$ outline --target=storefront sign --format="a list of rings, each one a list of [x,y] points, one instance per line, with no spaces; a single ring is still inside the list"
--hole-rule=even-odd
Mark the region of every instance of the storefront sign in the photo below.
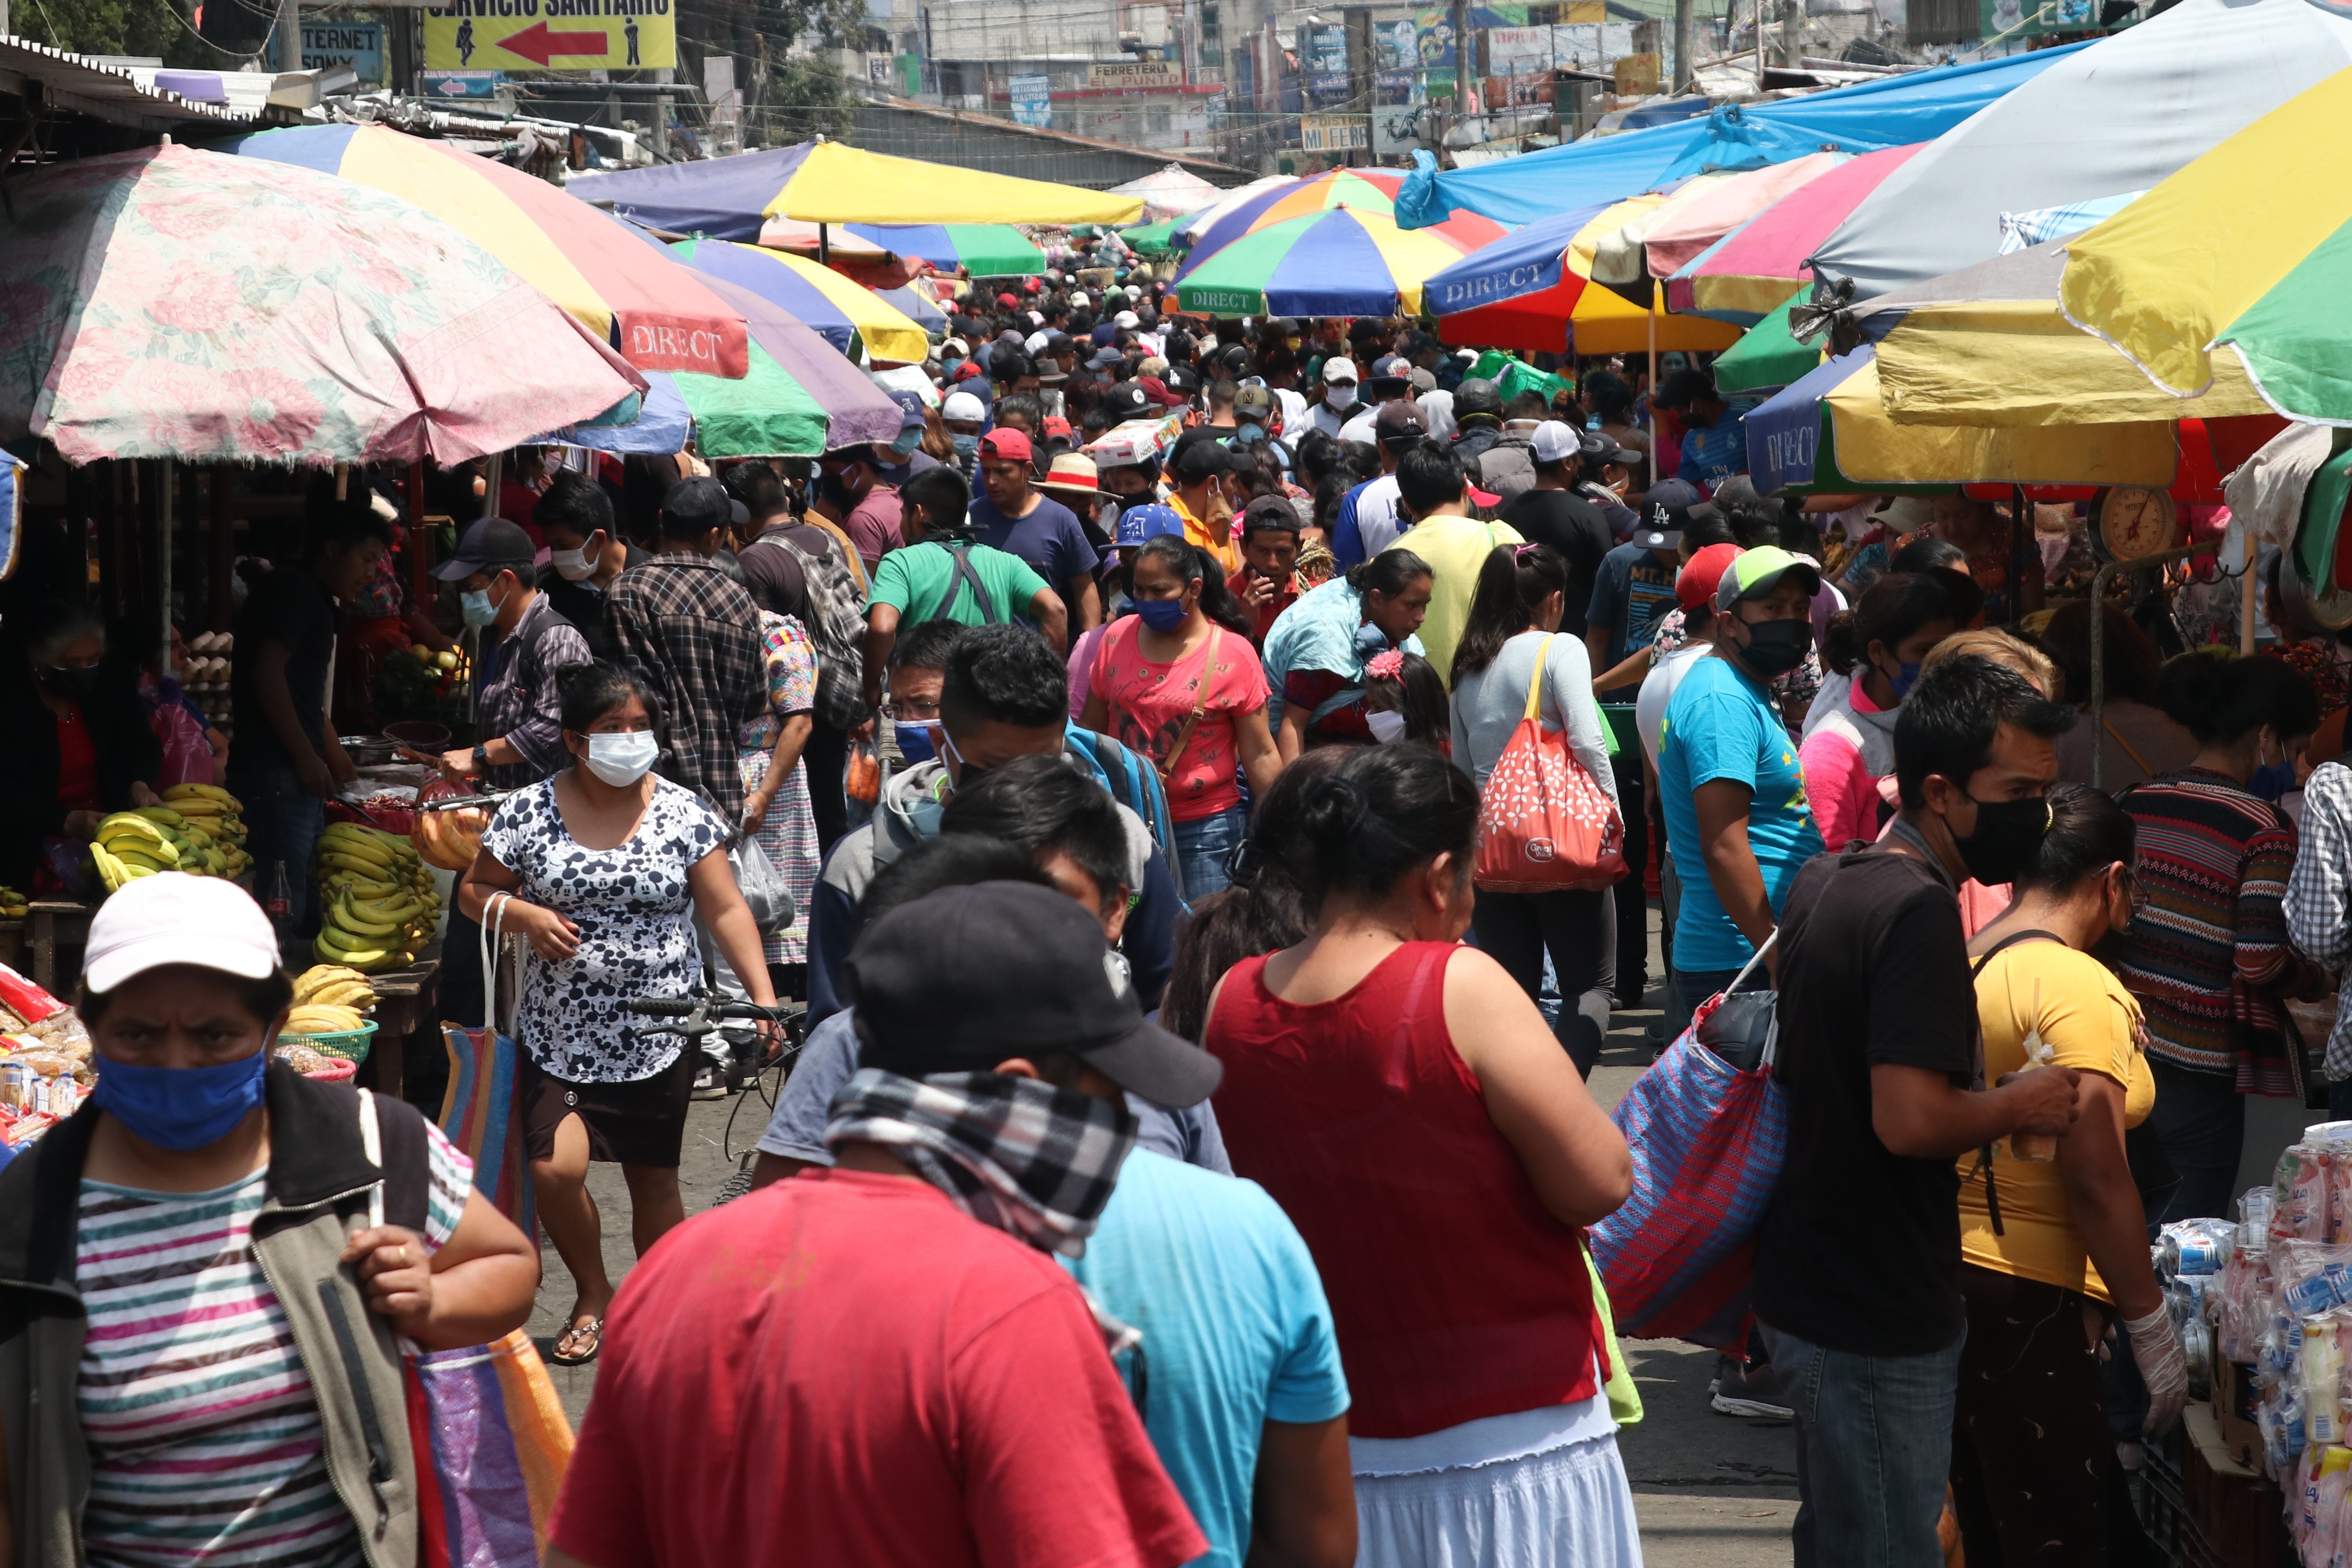
[[[1012,119],[1018,123],[1034,127],[1051,127],[1050,78],[1044,74],[1011,77],[1008,86]]]
[[[301,22],[301,68],[309,71],[347,65],[361,82],[382,84],[385,79],[383,68],[383,26],[378,23],[341,23],[306,19]]]
[[[1186,84],[1181,61],[1130,61],[1109,63],[1090,63],[1087,68],[1087,87],[1096,90],[1164,90],[1181,88]]]
[[[1361,115],[1307,115],[1301,118],[1301,151],[1309,153],[1336,153],[1352,151],[1369,151],[1370,144],[1370,117]]]
[[[431,70],[550,68],[562,71],[601,68],[672,68],[677,64],[673,0],[457,0],[453,5],[428,7],[424,11],[425,64]]]

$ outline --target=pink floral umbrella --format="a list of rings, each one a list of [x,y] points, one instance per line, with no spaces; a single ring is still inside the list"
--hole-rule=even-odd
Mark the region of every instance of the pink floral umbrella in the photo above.
[[[646,386],[641,375],[554,303],[450,226],[400,200],[351,182],[297,167],[169,145],[58,164],[0,184],[0,437],[43,437],[76,464],[104,458],[169,457],[198,461],[305,463],[431,458],[446,464],[505,448],[561,425],[629,412]]]

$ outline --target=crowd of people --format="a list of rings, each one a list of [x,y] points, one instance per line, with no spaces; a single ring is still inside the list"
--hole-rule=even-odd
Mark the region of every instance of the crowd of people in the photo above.
[[[1584,1236],[1632,1191],[1627,1140],[1583,1083],[1647,988],[1655,898],[1666,1006],[1644,1060],[1738,979],[1776,993],[1789,1159],[1754,1258],[1754,1331],[1719,1359],[1713,1408],[1795,1427],[1800,1564],[1940,1564],[1946,1517],[1979,1563],[2130,1560],[2120,1476],[2181,1407],[2186,1367],[2146,1251],[2153,1222],[2227,1212],[2251,1095],[2302,1092],[2290,999],[2323,994],[2352,939],[2352,773],[2340,762],[2345,650],[2305,635],[2247,659],[2175,647],[2109,607],[2104,733],[2085,738],[2089,608],[2010,576],[2006,521],[1975,502],[1760,497],[1746,479],[1742,412],[1696,365],[1607,363],[1510,395],[1407,322],[1203,322],[1061,280],[965,302],[894,443],[710,468],[693,456],[541,469],[436,568],[477,639],[476,737],[436,765],[505,792],[459,894],[449,951],[488,930],[528,945],[517,1097],[541,1216],[577,1289],[551,1358],[600,1370],[554,1522],[550,1563],[1637,1564],[1640,1530],[1615,1434],[1641,1407]],[[40,1560],[110,1563],[406,1560],[415,1510],[352,1439],[346,1402],[399,1398],[367,1315],[423,1345],[481,1343],[530,1310],[529,1242],[467,1186],[463,1158],[410,1112],[260,1066],[286,989],[267,924],[235,889],[159,875],[118,893],[93,922],[82,1005],[102,1060],[94,1108],[0,1176],[0,1401],[13,1455],[8,1525]],[[391,531],[363,496],[313,504],[308,551],[255,587],[241,623],[236,760],[257,860],[305,864],[341,755],[326,717],[337,610],[383,571]],[[635,1026],[621,1002],[704,980],[762,1006],[807,1004],[747,1196],[688,1221],[676,1177],[691,1097],[727,1093],[726,1065]],[[103,635],[65,617],[23,644],[49,742],[0,776],[49,809],[143,789],[138,761],[69,740],[68,723],[128,727],[95,693]],[[614,1289],[587,1167],[621,1165],[640,1263]],[[1574,801],[1590,832],[1544,841],[1540,878],[1494,864],[1540,800]],[[730,860],[752,846],[784,879],[794,918],[763,934]],[[370,1210],[356,1113],[408,1162]],[[2324,1046],[2326,1081],[2352,1103],[2352,1022]]]

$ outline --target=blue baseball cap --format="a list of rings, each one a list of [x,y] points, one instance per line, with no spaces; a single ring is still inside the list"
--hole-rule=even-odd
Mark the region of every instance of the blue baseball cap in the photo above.
[[[925,404],[919,394],[906,390],[891,390],[885,395],[900,406],[902,413],[901,430],[926,427]]]
[[[1120,512],[1114,540],[1115,548],[1139,548],[1150,538],[1161,535],[1181,536],[1184,531],[1183,521],[1173,509],[1163,504],[1148,504],[1128,508]]]

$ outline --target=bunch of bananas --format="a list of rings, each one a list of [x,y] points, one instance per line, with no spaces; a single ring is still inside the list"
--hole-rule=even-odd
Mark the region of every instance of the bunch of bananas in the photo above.
[[[185,784],[165,792],[173,804],[136,807],[110,815],[100,822],[90,847],[90,861],[106,889],[112,892],[128,881],[165,870],[221,877],[236,877],[251,863],[242,847],[245,832],[235,798],[211,785]]]
[[[0,920],[22,920],[29,914],[29,901],[26,895],[13,889],[0,885]]]
[[[243,847],[246,837],[239,802],[226,791],[208,784],[184,784],[164,790],[163,805],[136,807],[110,815],[100,822],[90,850],[91,864],[109,892],[127,882],[163,870],[232,878],[241,875],[252,863]]]
[[[374,1006],[376,996],[365,975],[352,967],[337,964],[320,964],[305,971],[295,982],[293,1003],[283,1034],[310,1036],[355,1032],[364,1026],[366,1012]]]
[[[429,940],[438,915],[438,898],[432,877],[407,839],[357,823],[329,824],[319,842],[313,867],[322,923],[314,949],[324,964],[342,966],[362,974],[408,965]]]

